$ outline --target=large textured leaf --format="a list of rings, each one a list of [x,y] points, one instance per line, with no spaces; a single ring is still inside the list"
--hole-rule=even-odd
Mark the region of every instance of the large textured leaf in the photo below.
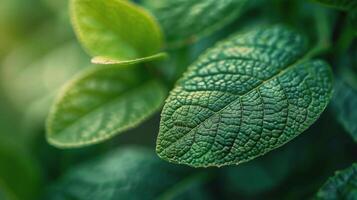
[[[162,39],[161,30],[151,15],[150,15],[144,10],[130,2],[123,0],[71,0],[71,9],[72,21],[76,34],[83,45],[92,56],[98,56],[121,60],[130,60],[153,55],[160,51],[162,44]]]
[[[332,76],[328,66],[325,62],[317,60],[308,60],[304,38],[295,32],[283,26],[262,27],[242,34],[235,35],[225,41],[220,43],[199,58],[188,70],[174,88],[166,102],[161,116],[160,131],[157,142],[157,152],[160,157],[171,162],[186,164],[197,167],[218,166],[241,163],[250,160],[286,143],[309,127],[319,116],[326,106],[330,98],[332,83]]]
[[[320,200],[335,200],[340,199],[351,200],[355,200],[357,196],[357,164],[355,163],[350,167],[342,171],[337,172],[337,173],[326,182],[318,192],[315,199]]]
[[[153,152],[145,149],[131,147],[114,151],[96,160],[84,164],[72,170],[61,179],[50,191],[47,199],[60,200],[60,199],[93,200],[114,200],[118,199],[133,200],[151,200],[155,199],[159,200],[170,199],[185,200],[198,199],[206,200],[210,199],[208,193],[203,191],[203,184],[206,177],[204,174],[193,174],[191,169],[175,166],[164,162],[157,158]]]
[[[220,28],[235,19],[241,12],[240,10],[246,0],[188,0],[145,0],[144,3],[148,9],[152,11],[162,26],[167,40],[172,43],[193,40],[205,34],[208,34]]]
[[[47,134],[47,138],[50,143],[58,147],[75,147],[97,143],[109,138],[118,133],[128,129],[140,123],[157,110],[161,105],[165,97],[165,90],[162,85],[158,82],[149,78],[149,76],[139,73],[137,69],[130,69],[126,67],[115,65],[98,66],[82,73],[66,86],[58,98],[48,118]]]
[[[357,1],[353,0],[313,0],[315,1],[325,5],[328,6],[343,10],[352,10],[356,8],[357,8]]]

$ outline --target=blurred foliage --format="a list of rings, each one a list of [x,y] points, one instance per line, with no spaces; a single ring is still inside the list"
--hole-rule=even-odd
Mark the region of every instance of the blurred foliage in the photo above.
[[[109,141],[93,146],[80,149],[60,150],[48,145],[45,139],[44,121],[54,97],[61,86],[80,70],[90,66],[90,59],[79,46],[70,25],[67,0],[0,0],[0,199],[19,200],[44,199],[49,186],[56,185],[67,177],[77,165],[81,166],[93,159],[129,144],[148,147],[153,151],[158,130],[159,114],[155,115],[141,125]],[[204,186],[205,191],[209,191],[209,197],[213,199],[307,199],[315,195],[318,190],[335,171],[347,168],[357,161],[357,145],[349,134],[348,126],[338,120],[346,117],[345,113],[337,113],[333,103],[315,124],[293,141],[263,157],[241,165],[209,170],[211,175]],[[157,68],[162,69],[168,87],[172,87],[174,82],[201,53],[216,42],[236,31],[245,29],[253,24],[261,24],[275,22],[288,24],[305,33],[313,44],[317,40],[317,29],[314,25],[315,14],[325,20],[331,32],[324,44],[331,47],[320,55],[332,65],[335,73],[341,76],[343,72],[342,68],[348,68],[348,74],[356,74],[356,26],[351,26],[356,20],[356,12],[346,13],[342,11],[326,8],[312,2],[299,0],[254,0],[249,2],[245,11],[240,17],[232,21],[220,30],[203,38],[192,45],[169,50],[170,58],[159,64]],[[348,111],[357,112],[357,105],[352,104]],[[348,76],[353,78],[347,78],[348,83],[356,82],[356,76]],[[109,168],[119,169],[117,164],[110,164]],[[203,185],[194,186],[190,189],[201,188]],[[355,125],[356,121],[352,119],[351,124]],[[170,180],[162,179],[163,184]],[[125,160],[119,161],[125,166]],[[150,175],[155,178],[157,172]],[[355,93],[357,88],[351,88]],[[146,169],[144,163],[141,168]]]

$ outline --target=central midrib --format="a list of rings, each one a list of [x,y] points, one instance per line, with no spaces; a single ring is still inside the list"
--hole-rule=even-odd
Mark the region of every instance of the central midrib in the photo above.
[[[63,132],[67,130],[76,125],[76,123],[85,117],[94,113],[97,111],[102,107],[112,103],[123,97],[122,96],[127,94],[134,93],[135,93],[135,90],[137,90],[147,86],[148,85],[154,82],[153,80],[149,80],[130,88],[127,89],[118,95],[121,95],[117,97],[109,100],[95,107],[90,111],[84,114],[79,117],[74,121],[66,126],[66,128],[59,130],[57,133]],[[137,88],[135,89],[133,91],[133,88]]]
[[[241,97],[259,88],[264,84],[272,80],[277,77],[279,77],[283,74],[292,69],[298,65],[304,62],[308,59],[310,58],[309,53],[306,53],[304,56],[296,61],[289,65],[285,68],[281,70],[276,73],[271,77],[269,79],[265,80],[259,84],[255,87],[249,90],[243,94],[241,95],[236,95],[240,97]],[[187,133],[174,142],[172,143],[161,152],[162,153],[166,151],[172,147],[175,144],[180,141],[187,135],[191,134],[193,130],[194,130],[204,123],[208,120],[212,118],[214,115],[218,114],[228,107],[236,102],[239,98],[235,100],[234,100],[216,112],[194,127]]]

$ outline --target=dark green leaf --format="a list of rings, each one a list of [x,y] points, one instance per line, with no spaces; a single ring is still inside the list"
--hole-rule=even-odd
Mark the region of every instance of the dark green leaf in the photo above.
[[[157,158],[153,152],[145,149],[132,147],[114,151],[96,160],[84,164],[72,170],[62,178],[58,184],[53,187],[49,194],[49,199],[59,200],[61,199],[92,200],[97,200],[101,199],[110,200],[122,199],[129,200],[154,200],[152,199],[163,200],[170,199],[185,200],[198,199],[206,200],[210,198],[207,192],[203,192],[202,186],[207,176],[201,173],[193,174],[191,169],[175,166],[164,162]]]
[[[157,142],[157,152],[160,157],[168,161],[197,167],[218,166],[243,163],[264,154],[286,143],[301,133],[314,123],[326,106],[330,99],[332,86],[332,75],[329,67],[325,62],[318,60],[309,60],[305,39],[297,33],[283,26],[273,26],[260,28],[240,34],[235,35],[217,45],[204,54],[192,65],[177,84],[166,101],[161,117],[160,130]]]
[[[137,125],[154,113],[161,106],[166,94],[166,89],[157,81],[152,79],[146,74],[140,74],[138,69],[131,69],[118,65],[110,65],[106,66],[97,66],[81,73],[65,86],[49,114],[47,126],[47,138],[50,143],[58,147],[77,147],[97,143],[112,137],[116,134],[120,133]]]
[[[346,10],[351,10],[357,8],[357,1],[355,0],[313,0],[327,6],[332,7],[337,9]]]
[[[152,16],[143,9],[135,5],[129,1],[121,0],[71,0],[71,12],[74,29],[79,39],[89,54],[94,57],[99,56],[124,61],[150,56],[159,52],[162,46],[162,36],[160,28]]]
[[[241,8],[247,0],[226,0],[222,1],[212,0],[177,0],[173,1],[167,0],[145,0],[144,3],[149,10],[153,12],[154,16],[156,16],[159,22],[162,26],[166,37],[169,43],[177,43],[194,40],[197,38],[215,31],[234,20],[238,16],[241,14]]]
[[[355,200],[357,197],[357,164],[355,163],[350,167],[342,171],[336,172],[335,176],[331,177],[322,187],[318,192],[315,199],[320,200]]]
[[[357,143],[357,113],[354,108],[357,108],[357,77],[351,70],[342,74],[336,79],[334,88],[335,92],[332,101],[332,108],[335,113],[338,120]]]

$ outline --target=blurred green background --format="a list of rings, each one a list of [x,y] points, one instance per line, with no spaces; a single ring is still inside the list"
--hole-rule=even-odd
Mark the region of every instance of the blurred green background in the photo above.
[[[140,126],[104,143],[80,149],[68,150],[59,150],[47,144],[45,137],[44,122],[50,105],[59,88],[69,79],[81,69],[90,66],[90,59],[83,51],[76,40],[69,21],[67,2],[63,0],[0,0],[0,199],[46,199],[48,187],[79,163],[90,160],[115,148],[134,145],[146,146],[150,150],[154,151],[156,137],[158,132],[159,114],[157,114]],[[206,186],[207,191],[212,199],[305,199],[312,196],[334,171],[348,167],[357,159],[357,151],[356,144],[335,119],[332,111],[329,107],[317,122],[303,134],[283,147],[253,161],[241,165],[212,170],[215,175]],[[172,70],[182,72],[182,68],[192,61],[200,52],[220,38],[225,36],[238,26],[246,23],[246,19],[258,16],[267,11],[263,9],[258,12],[254,9],[246,14],[243,19],[238,20],[220,32],[203,40],[191,47],[177,50],[171,58],[179,61],[172,65]],[[284,4],[291,8],[281,8],[279,1],[272,1],[273,17],[281,12],[299,12],[305,9],[296,9],[298,1],[291,1]],[[343,56],[342,60],[337,60],[328,53],[324,57],[335,67],[347,63],[355,63],[354,54]],[[296,23],[293,18],[286,17],[287,22],[303,27],[303,23]],[[190,52],[191,57],[182,59],[180,52]]]

